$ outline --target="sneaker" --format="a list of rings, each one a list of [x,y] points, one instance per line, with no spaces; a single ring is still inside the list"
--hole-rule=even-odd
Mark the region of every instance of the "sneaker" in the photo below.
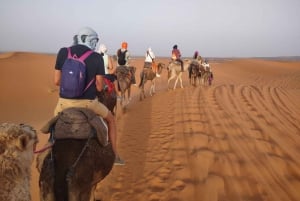
[[[160,75],[156,73],[156,77],[160,77]]]
[[[114,165],[125,165],[125,161],[123,160],[118,156],[116,156],[114,163]]]

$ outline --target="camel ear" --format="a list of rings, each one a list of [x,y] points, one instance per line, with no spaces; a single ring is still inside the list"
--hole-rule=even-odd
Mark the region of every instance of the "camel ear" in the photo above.
[[[25,150],[30,140],[30,137],[28,135],[24,134],[23,134],[18,137],[17,146],[20,150]]]

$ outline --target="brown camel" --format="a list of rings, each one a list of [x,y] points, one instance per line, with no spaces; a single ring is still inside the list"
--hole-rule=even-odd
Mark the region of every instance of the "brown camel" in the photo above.
[[[100,92],[97,93],[97,97],[99,102],[103,103],[112,113],[114,115],[116,114],[117,106],[117,95],[115,87],[113,83],[107,79],[105,77],[105,89]]]
[[[197,86],[197,81],[200,73],[199,64],[197,61],[192,61],[189,67],[189,74],[190,84],[194,86]]]
[[[140,100],[144,99],[146,97],[145,95],[144,86],[147,81],[147,80],[151,81],[150,94],[151,97],[155,92],[155,83],[156,77],[157,77],[155,72],[150,68],[145,68],[141,71],[140,76],[140,80],[139,87],[141,91],[140,94]],[[158,63],[157,66],[157,74],[161,74],[163,67],[164,69],[165,64],[161,63]]]
[[[64,110],[50,121],[42,130],[43,133],[50,133],[49,143],[52,143],[52,148],[45,153],[39,154],[37,158],[37,167],[40,173],[39,181],[40,193],[40,201],[89,201],[94,200],[94,192],[96,185],[108,175],[112,168],[115,159],[115,155],[109,142],[108,143],[107,129],[106,125],[102,119],[98,117],[95,113],[88,109],[82,108],[69,108]]]
[[[25,125],[20,124],[20,125],[9,123],[2,123],[0,126],[0,201],[31,201],[30,189],[31,167],[34,157],[34,152],[37,141],[37,135],[35,130],[31,126]]]

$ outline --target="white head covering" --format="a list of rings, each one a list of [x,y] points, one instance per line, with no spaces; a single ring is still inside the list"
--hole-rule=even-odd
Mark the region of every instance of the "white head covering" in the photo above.
[[[107,51],[107,49],[105,45],[104,44],[100,44],[99,46],[98,53],[106,53]]]
[[[82,27],[78,32],[76,36],[77,38],[78,44],[81,44],[86,46],[95,51],[96,45],[99,39],[98,38],[98,34],[92,29],[88,27]]]

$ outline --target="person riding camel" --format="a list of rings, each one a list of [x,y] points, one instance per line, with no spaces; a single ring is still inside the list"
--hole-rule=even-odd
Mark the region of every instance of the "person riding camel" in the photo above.
[[[73,37],[74,43],[71,47],[66,48],[64,47],[60,49],[57,55],[56,60],[54,72],[54,84],[60,87],[59,99],[55,108],[54,115],[61,113],[64,109],[72,107],[87,108],[93,111],[98,115],[102,117],[107,122],[109,139],[116,157],[115,164],[124,164],[124,161],[120,157],[117,150],[117,131],[115,118],[105,105],[99,102],[97,98],[97,92],[101,92],[103,89],[103,78],[105,74],[104,64],[103,59],[100,54],[96,53],[94,51],[99,40],[98,35],[94,30],[88,27],[85,27],[80,29],[78,33]],[[81,95],[72,97],[64,95],[64,82],[71,82],[71,79],[65,79],[63,72],[67,59],[69,59],[69,55],[73,55],[73,58],[78,57],[80,58],[88,53],[89,55],[84,62],[85,63],[86,73],[87,76],[85,82],[87,86]]]
[[[198,51],[195,51],[193,57],[193,58],[192,62],[193,60],[192,64],[196,63],[199,67],[198,59],[199,55],[198,57],[199,54]],[[191,64],[188,69],[189,73],[189,79],[191,79],[192,69]]]
[[[173,46],[172,55],[172,60],[180,62],[181,66],[181,71],[183,72],[184,70],[183,65],[183,61],[181,59],[181,55],[180,50],[179,50],[177,45],[175,45]]]
[[[124,66],[129,67],[129,64],[130,56],[129,52],[127,48],[128,48],[128,43],[126,42],[122,42],[121,47],[121,48],[117,50],[117,62],[118,66]],[[135,77],[132,73],[132,76],[131,81],[134,86],[137,86],[136,83]]]
[[[104,77],[112,83],[114,84],[115,89],[117,89],[117,85],[116,68],[113,64],[111,56],[107,54],[107,48],[104,44],[100,44],[97,52],[102,56],[104,63],[105,73]],[[117,93],[117,90],[116,91]]]
[[[144,68],[148,68],[149,69],[151,67],[153,71],[156,75],[156,77],[160,77],[160,76],[157,71],[157,66],[155,62],[155,55],[150,46],[147,50],[145,55]]]

